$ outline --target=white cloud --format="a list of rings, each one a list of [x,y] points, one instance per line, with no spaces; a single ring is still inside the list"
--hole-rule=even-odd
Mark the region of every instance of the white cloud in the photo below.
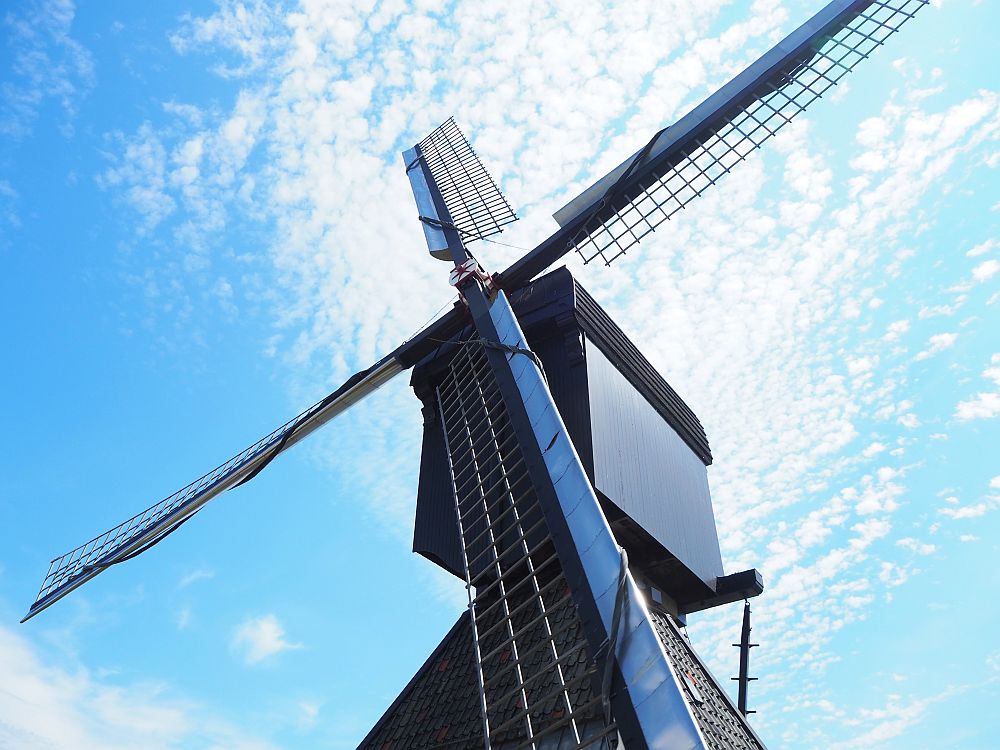
[[[258,69],[267,62],[277,45],[279,15],[265,3],[258,0],[250,0],[246,3],[232,0],[221,0],[217,13],[206,18],[196,18],[188,14],[182,17],[182,28],[170,36],[170,40],[175,49],[182,53],[212,45],[215,51],[223,49],[233,53],[240,62],[232,65],[219,61],[213,67],[214,72],[224,77],[239,77]]]
[[[1000,415],[1000,393],[992,392],[981,392],[971,399],[959,402],[956,406],[955,417],[961,421],[967,421],[977,419],[989,419]]]
[[[862,453],[865,458],[870,458],[883,452],[888,448],[882,442],[874,442],[864,449]]]
[[[884,466],[879,468],[876,473],[879,481],[884,484],[896,477],[902,475],[900,471],[891,467]]]
[[[1000,354],[993,354],[990,361],[990,366],[982,372],[982,377],[993,382],[997,390],[978,392],[973,398],[961,401],[956,405],[954,415],[959,421],[968,421],[976,419],[989,419],[1000,415]]]
[[[948,506],[938,509],[939,514],[955,520],[979,518],[1000,505],[1000,494],[987,494],[984,499],[974,503],[963,505],[957,496],[948,496],[943,499]],[[1000,489],[1000,475],[991,479],[988,484],[990,489]]]
[[[971,248],[966,254],[969,257],[976,257],[989,253],[996,245],[995,240],[989,239]]]
[[[274,614],[267,614],[261,616],[247,619],[239,625],[233,636],[231,644],[234,650],[241,652],[244,660],[248,664],[253,665],[284,651],[302,648],[302,644],[289,642],[285,638],[285,631]]]
[[[972,274],[974,280],[980,283],[990,279],[1000,271],[1000,260],[995,259],[991,259],[981,263],[974,268]]]
[[[853,376],[862,374],[871,370],[877,364],[869,357],[862,357],[848,361],[848,373]]]
[[[274,750],[275,746],[268,742],[250,737],[241,730],[207,712],[204,706],[176,695],[168,686],[153,682],[120,683],[100,678],[78,665],[67,668],[52,665],[31,641],[0,625],[0,747],[22,750],[75,750],[79,748],[100,748],[104,750],[165,750],[183,747],[224,747],[236,750]]]
[[[957,301],[955,304],[948,305],[922,306],[918,313],[918,318],[922,320],[928,318],[938,316],[951,316],[956,312],[961,303]],[[964,301],[964,295],[959,295],[958,300]]]
[[[953,507],[948,507],[939,509],[940,514],[953,519],[957,519],[977,518],[986,514],[992,506],[989,502],[984,501],[974,504],[965,506]]]
[[[143,219],[140,229],[140,236],[148,234],[173,213],[177,206],[176,200],[169,194],[170,186],[167,177],[167,153],[162,140],[149,123],[144,123],[134,138],[127,138],[121,133],[115,135],[123,154],[115,158],[116,164],[105,171],[98,179],[98,184],[104,187],[117,190],[139,214]]]
[[[893,322],[887,328],[886,334],[882,337],[886,341],[894,341],[900,338],[901,336],[909,331],[911,326],[909,321],[904,319]]]
[[[897,546],[907,549],[916,554],[925,555],[931,554],[935,552],[937,548],[934,544],[926,543],[910,537],[905,537],[896,541]]]
[[[952,347],[957,339],[958,333],[949,332],[932,335],[929,339],[927,348],[916,355],[916,360],[923,360]]]
[[[904,567],[902,567],[895,563],[889,562],[882,562],[879,574],[879,580],[891,587],[896,587],[905,583],[910,578],[910,571]]]

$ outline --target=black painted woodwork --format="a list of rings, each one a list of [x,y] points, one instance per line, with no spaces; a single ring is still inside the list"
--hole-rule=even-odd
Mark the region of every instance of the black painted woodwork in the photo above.
[[[680,614],[731,601],[735,591],[716,591],[716,581],[724,576],[705,467],[713,461],[706,435],[695,414],[643,356],[608,315],[563,267],[510,294],[511,303],[531,348],[541,359],[552,395],[618,541],[628,550],[632,567],[648,583],[673,598]],[[414,535],[414,550],[461,578],[463,573],[442,430],[436,412],[433,394],[456,343],[440,344],[416,365],[410,382],[423,404],[424,431]],[[473,335],[469,325],[455,339]]]

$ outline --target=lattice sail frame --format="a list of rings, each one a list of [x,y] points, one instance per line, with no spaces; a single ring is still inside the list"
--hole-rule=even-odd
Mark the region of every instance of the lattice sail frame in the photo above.
[[[75,579],[91,570],[107,564],[132,543],[137,541],[168,519],[182,512],[222,479],[246,466],[275,446],[296,420],[292,420],[207,474],[127,520],[74,549],[52,560],[36,600],[41,601],[62,587],[73,583]]]
[[[600,748],[608,750],[617,746],[616,725],[605,723],[596,672],[568,584],[499,389],[481,344],[469,342],[455,353],[444,381],[437,388],[438,407],[445,434],[469,599],[486,748]]]
[[[452,222],[462,235],[465,244],[503,232],[502,227],[517,220],[517,216],[493,179],[487,171],[453,119],[450,118],[420,141],[418,148],[444,201]]]
[[[612,729],[590,718],[597,705],[593,688],[574,697],[573,688],[587,684],[588,662],[574,662],[573,653],[584,656],[586,647],[603,668],[600,695],[613,710],[618,732],[633,750],[707,747],[653,625],[645,599],[629,570],[538,365],[531,353],[504,292],[499,291],[487,310],[472,312],[481,339],[463,345],[501,348],[484,356],[501,391],[495,395],[487,377],[468,377],[466,405],[482,402],[478,419],[467,407],[461,419],[445,425],[469,590],[485,738],[505,741],[499,747],[584,747]],[[512,666],[506,673],[508,690],[497,695],[490,691],[497,682],[490,659],[502,645],[485,640],[499,633],[512,643],[520,640],[518,666],[531,666],[519,676]],[[575,627],[574,619],[580,619],[587,646],[559,642],[561,630]],[[533,679],[550,686],[541,695],[519,694]],[[440,391],[443,418],[457,392]],[[517,728],[520,733],[514,746],[499,734]],[[551,542],[557,556],[551,569],[546,552]],[[568,581],[572,606],[561,591],[562,579]],[[533,631],[540,642],[522,640]],[[545,517],[535,521],[536,503]],[[604,691],[604,677],[611,677],[611,686]]]
[[[290,447],[403,371],[398,360],[391,356],[356,374],[335,391],[213,470],[138,514],[85,543],[52,560],[35,601],[22,622],[32,617],[98,574],[109,566],[127,559],[168,534],[219,494],[246,481],[277,455]]]
[[[765,81],[753,92],[739,110],[695,136],[663,170],[648,175],[616,197],[625,203],[610,216],[600,206],[570,241],[586,264],[598,258],[608,265],[685,207],[831,88],[871,54],[929,1],[925,0],[876,0],[833,33],[816,40],[811,46],[811,56]]]

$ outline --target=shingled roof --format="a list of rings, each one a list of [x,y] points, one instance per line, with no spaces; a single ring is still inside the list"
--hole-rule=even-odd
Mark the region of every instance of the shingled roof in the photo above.
[[[473,642],[468,613],[463,613],[436,649],[361,743],[358,750],[457,750],[483,748],[483,728],[474,660]],[[669,616],[652,610],[653,622],[704,738],[707,750],[765,750],[764,746]],[[585,733],[599,734],[604,728],[604,720],[599,711],[589,716]],[[589,658],[580,658],[573,667],[583,673],[591,668]],[[607,738],[592,747],[617,747],[614,738]],[[503,747],[517,747],[519,738],[513,735]],[[553,738],[552,747],[563,746],[557,738]]]

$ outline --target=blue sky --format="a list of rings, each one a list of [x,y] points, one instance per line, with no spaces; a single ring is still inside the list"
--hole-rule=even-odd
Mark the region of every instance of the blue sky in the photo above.
[[[528,248],[554,229],[550,214],[816,10],[810,2],[743,3],[373,3],[14,3],[2,10],[0,72],[0,309],[8,358],[0,373],[5,419],[0,481],[0,748],[353,748],[461,612],[462,586],[409,552],[420,430],[418,403],[402,378],[206,510],[153,551],[108,572],[26,625],[18,625],[51,559],[154,502],[248,445],[394,346],[451,301],[445,265],[427,258],[398,153],[453,113],[523,218],[502,239]],[[1000,86],[993,33],[1000,19],[988,2],[937,1],[824,102],[611,269],[568,263],[704,421],[716,458],[710,477],[727,569],[758,567],[768,590],[755,604],[754,723],[771,748],[992,748],[999,733],[1000,655],[992,625],[1000,616],[996,564],[1000,526],[1000,180]],[[720,678],[735,672],[740,607],[691,617],[690,636]],[[489,244],[478,255],[501,270],[521,251]]]

